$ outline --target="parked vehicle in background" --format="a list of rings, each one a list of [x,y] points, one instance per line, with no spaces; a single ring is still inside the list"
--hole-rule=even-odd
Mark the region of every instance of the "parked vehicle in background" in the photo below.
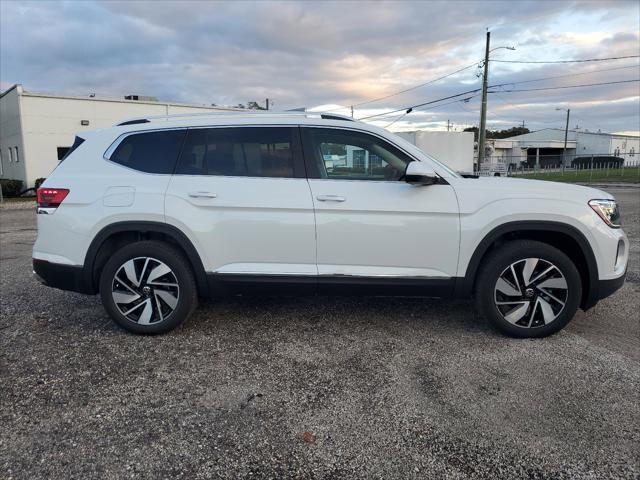
[[[34,273],[47,285],[89,294],[99,293],[106,310],[121,327],[136,333],[162,333],[174,328],[191,315],[200,296],[264,293],[402,295],[474,297],[483,316],[504,333],[520,337],[541,337],[558,331],[568,323],[578,308],[589,309],[624,283],[629,246],[613,196],[591,188],[509,178],[463,178],[406,141],[386,131],[345,117],[325,114],[267,112],[180,116],[139,119],[79,136],[70,153],[38,190],[38,235],[33,252]]]
[[[478,173],[479,176],[494,176],[498,177],[503,176],[507,176],[509,172],[509,168],[507,163],[501,162],[496,162],[488,163],[490,162],[481,163]]]

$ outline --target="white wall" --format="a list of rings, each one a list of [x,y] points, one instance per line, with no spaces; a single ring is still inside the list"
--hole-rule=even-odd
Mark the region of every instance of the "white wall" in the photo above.
[[[71,147],[77,133],[88,130],[110,127],[124,120],[134,117],[139,117],[224,110],[220,108],[176,105],[154,102],[146,102],[91,98],[57,97],[31,93],[17,94],[17,88],[0,98],[0,106],[2,114],[2,133],[0,137],[2,146],[3,174],[2,178],[14,178],[23,180],[27,186],[32,186],[37,178],[46,177],[58,165],[57,147]],[[19,138],[20,163],[7,170],[8,158],[8,144],[15,145]],[[89,120],[89,126],[81,126],[81,120]]]
[[[613,136],[611,139],[611,146],[610,144],[611,153],[614,154],[618,148],[619,150],[619,154],[618,156],[624,159],[626,165],[637,165],[640,161],[640,137],[627,137]]]
[[[24,181],[26,177],[24,155],[24,145],[22,139],[20,127],[20,96],[15,88],[5,94],[0,100],[0,157],[1,161],[0,174],[0,178],[7,179],[16,179]],[[16,146],[17,148],[17,159],[16,156]]]
[[[600,155],[606,155],[612,153],[611,146],[611,135],[593,134],[582,132],[578,132],[577,137],[577,145],[576,154],[577,156]]]
[[[455,171],[468,172],[473,172],[474,138],[473,132],[416,131],[412,132],[394,132],[415,145],[426,153],[443,163]]]
[[[22,100],[22,124],[27,162],[26,180],[31,186],[36,178],[47,176],[58,163],[57,147],[68,147],[72,145],[75,135],[81,131],[109,127],[128,118],[172,114],[213,111],[218,109],[195,107],[173,106],[168,104],[127,101],[92,100],[23,95]],[[89,120],[89,126],[81,126],[81,120]]]

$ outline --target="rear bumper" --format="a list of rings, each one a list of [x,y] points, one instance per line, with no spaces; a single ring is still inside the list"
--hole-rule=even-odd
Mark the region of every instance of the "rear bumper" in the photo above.
[[[91,286],[86,284],[83,274],[84,270],[82,266],[66,265],[54,263],[38,259],[33,259],[33,271],[36,279],[45,285],[54,288],[88,294],[96,294],[92,291]]]

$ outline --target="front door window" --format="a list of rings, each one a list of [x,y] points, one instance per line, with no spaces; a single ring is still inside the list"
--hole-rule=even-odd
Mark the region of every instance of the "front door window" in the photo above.
[[[407,166],[413,159],[388,143],[372,135],[356,131],[324,128],[304,128],[306,143],[308,150],[307,155],[311,157],[312,167],[320,178],[330,179],[392,181],[402,180]]]

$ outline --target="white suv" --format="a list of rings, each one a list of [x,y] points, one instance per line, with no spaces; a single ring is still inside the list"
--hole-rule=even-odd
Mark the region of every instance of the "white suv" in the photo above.
[[[199,296],[218,296],[238,293],[409,295],[476,298],[480,310],[492,324],[510,336],[541,337],[564,328],[579,307],[586,309],[624,284],[629,243],[620,227],[616,201],[606,192],[574,185],[504,178],[463,178],[404,140],[384,130],[334,114],[284,113],[230,113],[138,119],[78,136],[71,151],[38,191],[38,235],[33,252],[34,273],[49,286],[90,294],[100,293],[105,309],[120,326],[135,333],[164,333],[184,321],[194,310]]]

